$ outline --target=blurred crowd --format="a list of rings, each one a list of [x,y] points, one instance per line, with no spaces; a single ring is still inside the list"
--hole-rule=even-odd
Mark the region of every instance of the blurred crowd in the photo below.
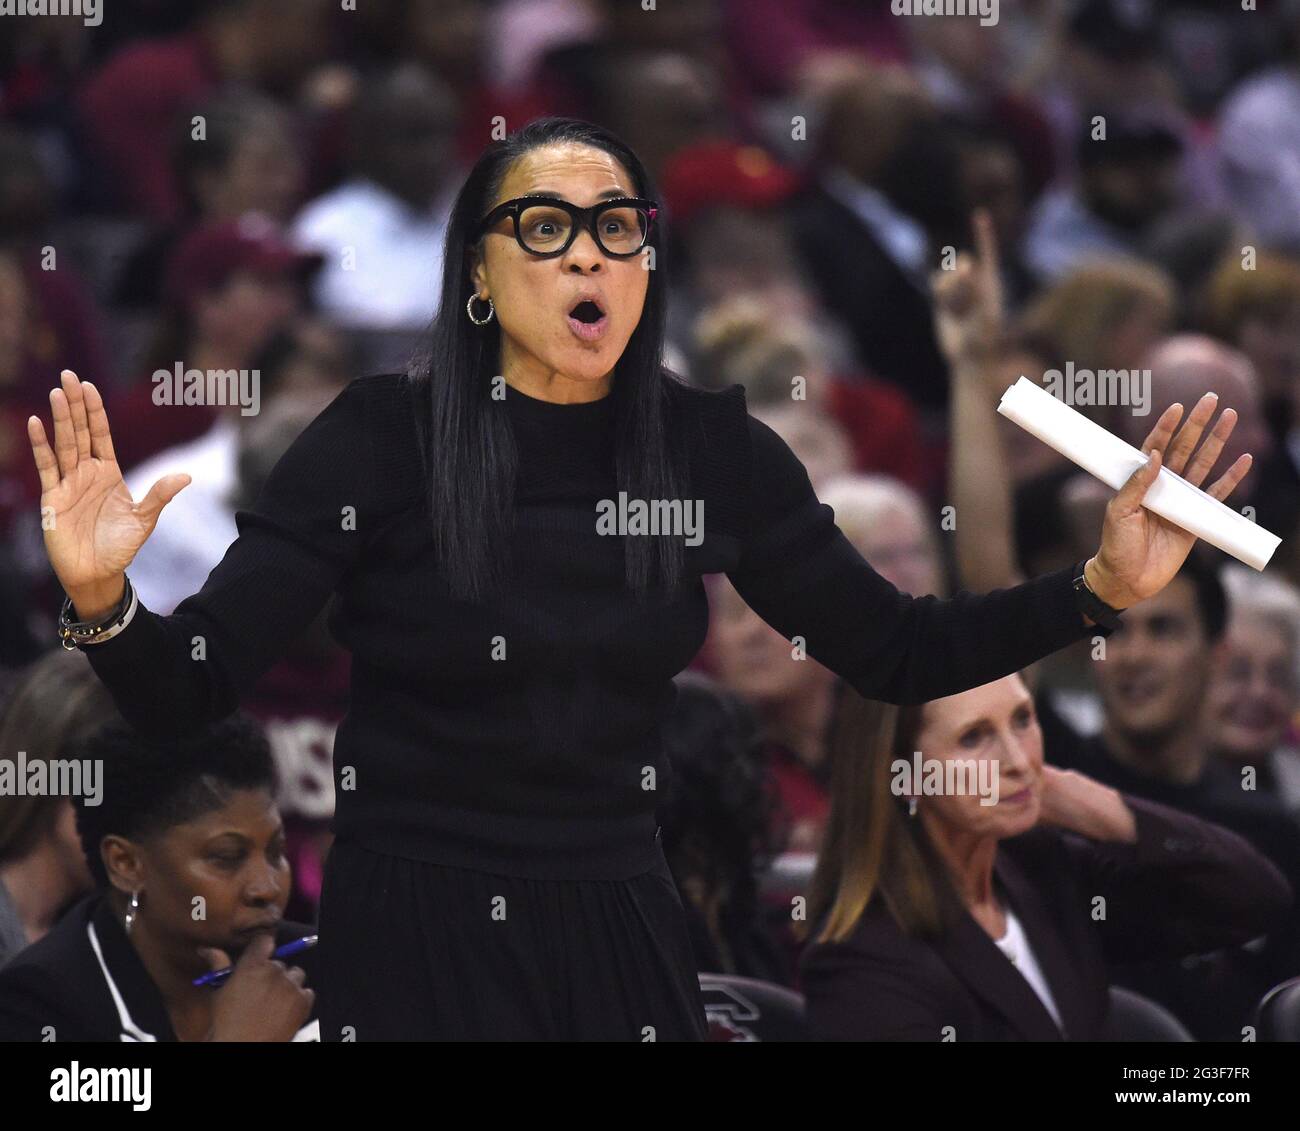
[[[54,649],[59,592],[41,550],[39,491],[24,427],[66,367],[105,390],[119,460],[135,497],[172,470],[192,475],[129,572],[142,602],[163,614],[199,587],[236,535],[235,516],[300,429],[355,375],[403,367],[438,305],[445,217],[468,162],[492,139],[542,113],[594,119],[629,141],[656,178],[666,226],[670,367],[699,386],[745,385],[750,409],[788,441],[849,539],[883,576],[916,597],[1003,588],[1095,553],[1108,490],[995,413],[999,394],[1021,375],[1114,369],[1149,374],[1149,413],[1114,403],[1079,410],[1138,446],[1166,406],[1213,391],[1239,418],[1220,465],[1249,450],[1255,462],[1230,503],[1284,539],[1266,572],[1245,569],[1203,545],[1165,591],[1132,609],[1103,649],[1087,640],[1021,673],[1047,762],[1238,833],[1300,889],[1300,1],[1262,0],[1250,9],[1211,0],[1001,0],[995,25],[966,16],[894,16],[889,0],[480,0],[190,0],[114,0],[97,28],[74,18],[5,18],[0,67],[0,755],[56,756],[84,742],[115,713],[81,657]],[[752,614],[724,577],[714,579],[710,640],[681,689],[665,742],[673,773],[660,818],[702,969],[796,986],[804,937],[790,903],[807,892],[835,799],[831,752],[847,694],[835,677]],[[347,710],[348,658],[329,637],[326,612],[243,704],[270,741],[294,880],[289,914],[313,920],[333,803],[331,736]],[[1134,954],[1119,980],[1167,1006],[1196,1036],[1236,1038],[1268,986],[1300,973],[1300,923],[1293,909],[1250,942],[1179,957]],[[68,803],[0,798],[1,945],[34,941],[90,884]],[[973,216],[981,211],[999,254],[978,335],[963,310],[937,311],[932,277],[974,244]],[[157,370],[257,370],[261,409],[154,403]]]

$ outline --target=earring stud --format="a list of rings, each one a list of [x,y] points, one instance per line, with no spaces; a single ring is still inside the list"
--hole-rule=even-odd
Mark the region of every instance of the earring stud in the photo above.
[[[127,935],[130,935],[140,907],[139,893],[133,890],[127,912],[124,917],[124,928]]]

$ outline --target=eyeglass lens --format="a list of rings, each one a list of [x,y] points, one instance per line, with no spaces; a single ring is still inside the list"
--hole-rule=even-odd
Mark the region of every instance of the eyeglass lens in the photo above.
[[[630,206],[622,206],[603,210],[596,219],[597,241],[605,251],[617,255],[634,253],[643,246],[649,227],[649,216],[645,210]],[[569,240],[574,219],[565,211],[552,205],[531,205],[522,210],[519,217],[519,236],[529,250],[540,253],[554,252],[564,247]]]

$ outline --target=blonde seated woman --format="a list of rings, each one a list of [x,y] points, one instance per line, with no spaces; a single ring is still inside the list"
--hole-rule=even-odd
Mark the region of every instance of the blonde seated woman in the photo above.
[[[799,970],[813,1036],[818,1039],[919,1041],[1098,1040],[1105,1034],[1111,963],[1196,954],[1242,943],[1269,931],[1291,906],[1292,890],[1277,869],[1242,839],[1224,829],[1047,765],[1031,695],[1018,673],[977,688],[920,705],[892,707],[847,692],[833,742],[834,774],[832,810],[808,905],[809,942]],[[970,771],[964,779],[951,772],[963,762]]]

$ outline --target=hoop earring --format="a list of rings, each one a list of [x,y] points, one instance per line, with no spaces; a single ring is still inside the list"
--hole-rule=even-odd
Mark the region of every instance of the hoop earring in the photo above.
[[[131,932],[140,907],[139,894],[136,890],[131,893],[131,899],[126,913],[124,917],[124,925],[125,933],[129,936]]]
[[[468,317],[476,325],[485,325],[491,321],[495,313],[493,302],[489,297],[486,301],[489,308],[487,316],[480,319],[475,316],[473,305],[475,299],[479,297],[475,294],[471,294],[466,306]]]

